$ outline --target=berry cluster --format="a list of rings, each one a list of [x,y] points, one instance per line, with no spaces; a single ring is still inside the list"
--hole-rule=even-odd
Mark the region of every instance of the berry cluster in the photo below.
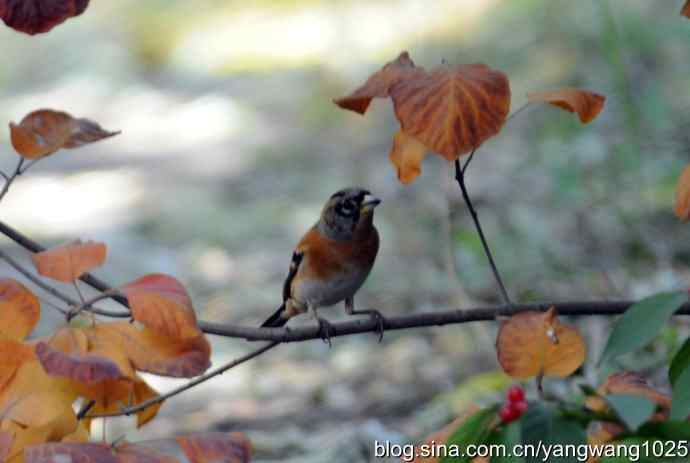
[[[507,402],[503,404],[499,411],[499,415],[503,423],[509,423],[521,417],[525,413],[528,408],[528,404],[525,398],[525,392],[519,385],[513,385],[508,390],[506,396]]]

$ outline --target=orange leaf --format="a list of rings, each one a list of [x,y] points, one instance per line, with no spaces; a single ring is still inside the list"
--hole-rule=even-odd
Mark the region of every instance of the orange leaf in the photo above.
[[[7,26],[19,31],[32,35],[47,32],[67,19],[82,14],[88,6],[89,0],[0,0],[0,16]]]
[[[149,274],[125,285],[121,288],[128,298],[133,318],[147,326],[151,329],[163,335],[179,339],[197,338],[201,334],[196,318],[191,299],[183,285],[173,277],[162,274]]]
[[[569,112],[576,112],[583,124],[591,122],[603,109],[605,101],[605,97],[596,93],[589,91],[571,87],[565,87],[557,90],[540,92],[534,92],[527,95],[529,102],[534,103],[547,103],[565,110]]]
[[[485,140],[498,133],[504,124],[510,105],[510,89],[508,80],[504,73],[482,64],[449,65],[443,64],[430,72],[404,79],[399,82],[390,89],[396,115],[405,134],[416,138],[430,149],[440,154],[449,161],[457,160],[461,155],[479,147]]]
[[[406,134],[401,130],[395,134],[389,157],[390,161],[393,163],[397,170],[397,174],[400,181],[405,184],[412,182],[421,172],[421,164],[425,156],[428,149],[425,145],[415,138]]]
[[[25,463],[58,463],[66,461],[78,463],[118,463],[118,458],[112,451],[111,446],[107,444],[87,443],[44,443],[46,444],[33,445],[26,448],[24,452]]]
[[[426,72],[421,68],[416,67],[414,63],[409,56],[408,52],[404,51],[394,60],[388,63],[380,70],[369,77],[365,84],[358,88],[350,95],[334,100],[334,103],[342,108],[354,111],[363,115],[368,108],[373,98],[381,98],[388,97],[390,88],[405,78],[422,75]]]
[[[229,433],[215,432],[205,432],[175,438],[191,463],[246,463],[250,461],[251,453],[251,444],[244,434],[236,432]]]
[[[116,412],[120,411],[123,405],[130,406],[135,406],[147,400],[157,397],[158,393],[149,386],[140,376],[136,375],[134,381],[108,381],[96,387],[84,392],[84,397],[97,401],[91,410],[90,414],[96,414]],[[137,428],[140,428],[152,420],[157,414],[163,402],[161,402],[137,412]],[[85,420],[90,429],[91,419],[85,418]]]
[[[58,281],[66,283],[72,283],[82,275],[95,267],[102,265],[106,257],[106,245],[103,243],[90,241],[83,243],[79,240],[70,243],[54,247],[45,251],[38,253],[32,255],[32,261],[39,274]]]
[[[684,168],[677,182],[675,197],[675,214],[681,221],[686,222],[690,219],[690,164]]]
[[[20,283],[13,279],[0,279],[0,337],[11,339],[20,340],[29,335],[40,318],[40,304],[36,296],[28,289]]]
[[[23,343],[13,340],[0,340],[0,390],[2,390],[14,376],[16,372],[24,363],[35,360],[33,349],[32,347]]]
[[[686,0],[686,1],[683,6],[680,13],[683,16],[690,18],[690,0]]]
[[[210,365],[210,346],[204,335],[182,340],[160,335],[148,328],[140,329],[127,322],[101,323],[85,331],[90,340],[94,338],[122,349],[137,370],[164,376],[181,377],[193,377],[203,373]]]
[[[35,159],[47,156],[62,148],[75,148],[119,134],[121,132],[110,132],[103,129],[95,122],[83,118],[77,119],[65,112],[46,109],[30,112],[19,124],[10,123],[11,140],[14,148],[20,155],[28,159]]]
[[[542,373],[546,376],[566,377],[571,374],[585,361],[585,345],[577,329],[561,324],[556,315],[555,307],[545,312],[523,312],[515,315],[501,325],[498,333],[497,344],[497,353],[499,362],[506,373],[515,378],[528,378],[536,376]]]

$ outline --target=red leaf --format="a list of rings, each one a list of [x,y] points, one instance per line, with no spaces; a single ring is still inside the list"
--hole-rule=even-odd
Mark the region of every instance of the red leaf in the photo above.
[[[198,337],[201,333],[196,318],[191,299],[183,285],[173,277],[162,274],[149,274],[125,285],[121,289],[127,296],[131,309],[133,318],[147,326],[154,331],[163,335],[179,339],[189,339]]]
[[[86,443],[46,443],[27,447],[24,451],[24,458],[26,463],[63,463],[67,462],[74,463],[118,463],[118,459],[112,451],[110,446],[106,444]]]
[[[0,0],[0,16],[7,26],[14,28],[16,30],[32,35],[46,32],[71,17],[79,15],[84,12],[89,3],[89,0]]]
[[[683,16],[690,18],[690,0],[686,0],[686,1],[683,6],[680,13]]]
[[[531,93],[527,94],[529,102],[543,103],[547,103],[565,110],[569,112],[573,112],[577,113],[582,123],[587,124],[597,117],[603,109],[605,101],[605,97],[596,93],[589,91],[571,87],[565,87],[557,90]]]

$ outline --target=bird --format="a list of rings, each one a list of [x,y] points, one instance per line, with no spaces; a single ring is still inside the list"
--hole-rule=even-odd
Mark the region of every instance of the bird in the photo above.
[[[383,336],[384,318],[377,310],[355,310],[354,297],[367,278],[374,264],[379,248],[379,234],[373,223],[375,208],[382,202],[365,189],[360,187],[351,187],[336,191],[323,206],[319,219],[303,236],[293,252],[288,273],[283,286],[282,305],[260,327],[282,327],[290,318],[309,311],[318,323],[320,336],[330,346],[330,338],[333,331],[332,325],[318,314],[318,308],[336,305],[343,300],[348,315],[368,315],[375,319],[380,342]]]

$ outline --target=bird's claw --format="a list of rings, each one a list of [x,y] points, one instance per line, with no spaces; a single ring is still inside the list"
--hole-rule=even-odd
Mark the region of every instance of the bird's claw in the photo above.
[[[319,326],[319,332],[320,336],[324,343],[328,343],[329,349],[332,345],[331,340],[331,336],[335,334],[335,330],[332,324],[325,319],[319,317],[317,319]]]
[[[385,327],[385,319],[383,315],[377,310],[372,309],[369,312],[371,316],[376,322],[376,332],[378,335],[378,342],[381,343],[384,335]]]

